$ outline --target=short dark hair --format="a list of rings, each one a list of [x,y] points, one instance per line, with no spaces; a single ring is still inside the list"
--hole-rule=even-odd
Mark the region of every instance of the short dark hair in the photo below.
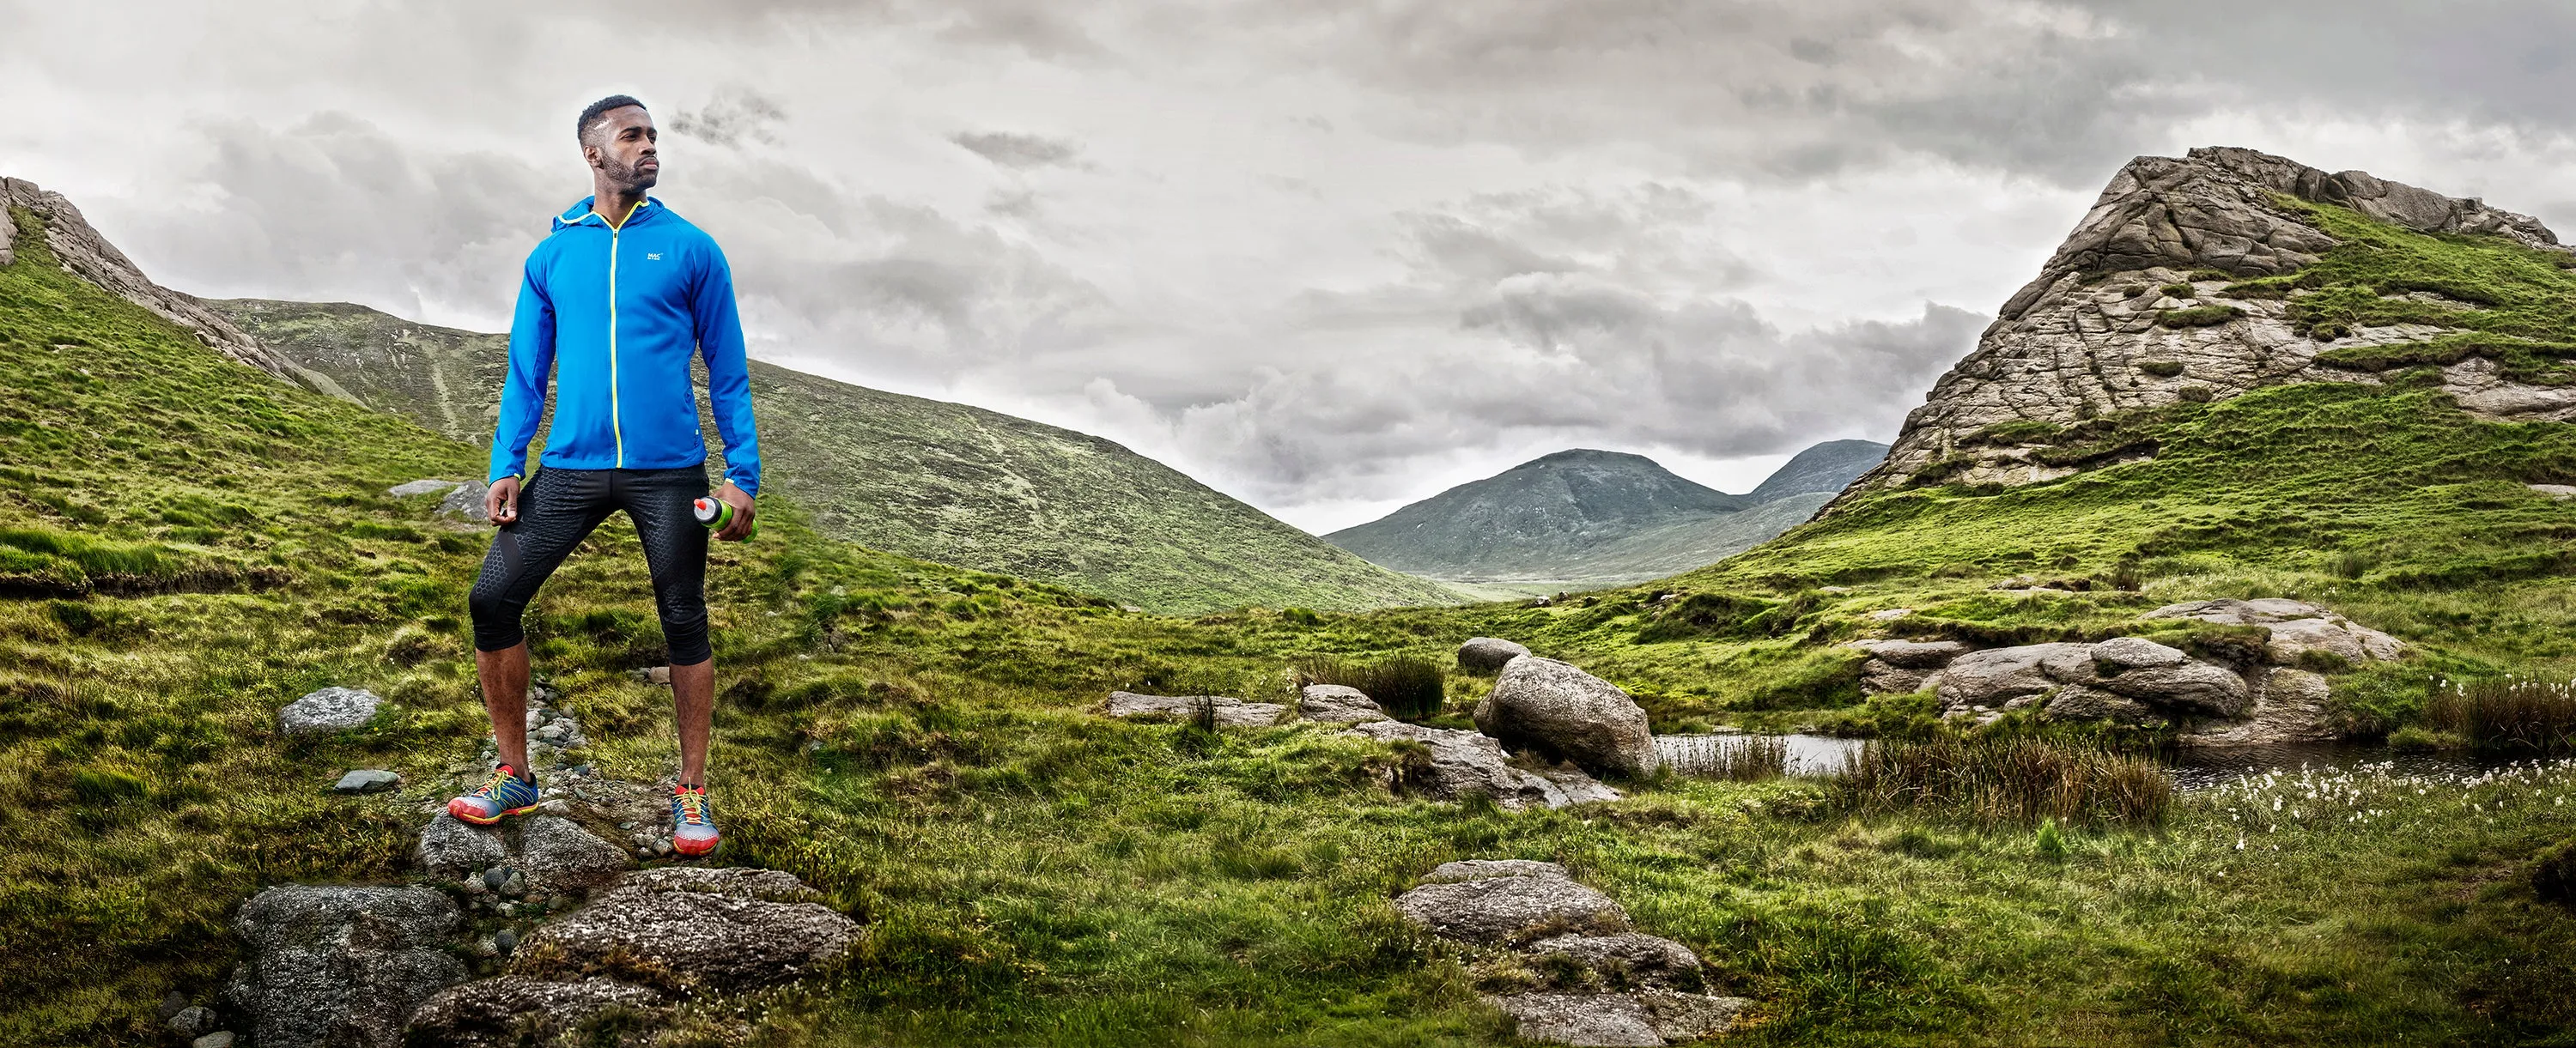
[[[630,107],[645,108],[642,102],[629,95],[619,94],[606,97],[592,103],[583,109],[576,121],[576,139],[587,146],[587,135],[592,125],[604,114],[619,108]]]

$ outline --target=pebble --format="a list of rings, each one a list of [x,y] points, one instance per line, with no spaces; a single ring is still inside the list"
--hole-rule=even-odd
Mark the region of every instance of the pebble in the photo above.
[[[518,937],[515,931],[508,929],[504,929],[494,934],[494,946],[499,953],[506,956],[512,953],[518,944]]]
[[[506,866],[496,866],[483,872],[481,878],[486,888],[493,890],[499,890],[508,877],[509,871]]]
[[[209,1008],[193,1005],[180,1011],[168,1019],[165,1024],[172,1032],[183,1038],[194,1038],[213,1031],[219,1024],[216,1014]]]
[[[482,876],[470,876],[460,881],[460,889],[469,895],[481,895],[489,892],[489,887]]]
[[[672,850],[672,845],[668,839],[657,837],[653,839],[651,847],[656,855],[669,855]]]

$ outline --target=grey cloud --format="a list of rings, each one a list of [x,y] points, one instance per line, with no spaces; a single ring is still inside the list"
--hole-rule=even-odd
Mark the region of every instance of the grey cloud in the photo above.
[[[673,132],[693,136],[721,146],[738,147],[745,138],[772,146],[781,142],[774,128],[786,119],[785,109],[779,101],[739,85],[723,88],[701,109],[677,112],[671,122]]]
[[[1079,146],[1072,141],[1036,135],[1006,132],[962,132],[951,136],[951,142],[999,166],[1015,169],[1026,169],[1069,164],[1079,155]]]

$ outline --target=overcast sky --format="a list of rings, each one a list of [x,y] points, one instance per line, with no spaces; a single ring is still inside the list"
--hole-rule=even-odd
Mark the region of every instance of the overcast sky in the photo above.
[[[661,199],[718,237],[733,261],[756,357],[881,388],[973,403],[1110,436],[1313,531],[1332,530],[1549,451],[1578,446],[1643,452],[1696,479],[1741,492],[1798,447],[1843,436],[1885,440],[2129,157],[2228,143],[2373,173],[2571,224],[2576,6],[2556,3],[2114,3],[1570,0],[1266,0],[1194,4],[1000,2],[140,3],[0,0],[0,171],[65,193],[159,282],[202,295],[357,301],[429,323],[504,328],[523,254],[588,186],[570,127],[582,104],[613,91],[641,96],[664,127]]]

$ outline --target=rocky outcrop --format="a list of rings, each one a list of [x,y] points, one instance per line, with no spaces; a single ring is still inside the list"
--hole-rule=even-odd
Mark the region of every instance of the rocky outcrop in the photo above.
[[[1210,712],[1216,724],[1222,727],[1257,727],[1277,724],[1288,710],[1283,704],[1252,702],[1225,696],[1158,696],[1119,691],[1111,693],[1102,709],[1103,713],[1114,718],[1189,721],[1203,709]]]
[[[1475,732],[1428,727],[1390,720],[1354,724],[1347,734],[1399,745],[1400,760],[1387,785],[1397,792],[1450,802],[1471,795],[1484,795],[1505,809],[1516,810],[1532,807],[1560,808],[1575,804],[1619,799],[1619,793],[1581,773],[1563,770],[1535,772],[1512,766],[1509,756],[1495,739]]]
[[[1561,661],[1522,655],[1508,662],[1490,693],[1477,704],[1472,717],[1481,731],[1509,745],[1569,761],[1594,774],[1639,775],[1653,771],[1657,758],[1646,716],[1623,689]]]
[[[1656,1046],[1690,1041],[1725,1031],[1752,1002],[1707,994],[1703,961],[1683,944],[1633,930],[1626,912],[1610,897],[1577,881],[1559,864],[1529,860],[1465,860],[1442,864],[1393,901],[1400,916],[1428,933],[1472,949],[1472,971],[1488,1003],[1514,1019],[1516,1035],[1523,1040],[1572,1045]]]
[[[495,827],[473,827],[442,811],[421,834],[416,854],[424,870],[437,878],[451,880],[499,869],[503,880],[516,872],[529,892],[548,893],[598,888],[615,880],[620,873],[635,866],[635,856],[566,818],[545,814]]]
[[[1474,637],[1462,643],[1456,653],[1457,666],[1464,672],[1483,674],[1499,673],[1513,658],[1531,654],[1530,649],[1516,642],[1493,637]]]
[[[513,974],[563,978],[650,971],[677,993],[703,988],[730,990],[756,989],[788,981],[844,956],[861,940],[863,929],[844,914],[817,903],[818,894],[791,875],[776,871],[741,868],[668,867],[629,873],[582,908],[539,929],[512,960]]]
[[[2113,637],[2097,643],[2048,643],[1975,650],[1951,641],[1859,640],[1844,646],[1870,655],[1863,665],[1863,685],[1870,694],[1901,694],[1929,688],[1939,696],[1945,716],[1990,721],[2012,710],[2033,709],[2044,719],[2189,726],[2184,742],[2207,746],[2264,744],[2332,738],[2326,707],[2329,685],[2322,673],[2402,657],[2406,647],[2394,638],[2311,603],[2288,598],[2206,600],[2168,605],[2142,615],[2149,620],[2189,619],[2221,625],[2265,628],[2259,654],[2229,655],[2230,663],[2205,659],[2145,637]]]
[[[251,955],[237,970],[229,992],[235,1008],[252,1018],[253,1041],[262,1048],[391,1048],[401,1043],[404,1024],[417,1005],[466,974],[463,964],[444,948],[460,917],[448,897],[426,888],[284,885],[264,890],[243,905],[234,922]]]
[[[2423,341],[2446,330],[2416,324],[2304,335],[2291,327],[2284,299],[2232,296],[2225,290],[2238,279],[2292,272],[2338,244],[2280,197],[2335,204],[2415,231],[2504,235],[2533,248],[2564,250],[2539,220],[2353,171],[2330,173],[2249,149],[2203,147],[2182,158],[2139,157],[2118,173],[2035,279],[2008,300],[1973,352],[1944,375],[1907,422],[1885,461],[1822,511],[1829,515],[1858,492],[1902,485],[1937,464],[1943,480],[2020,485],[2155,454],[2152,445],[2099,449],[2081,460],[2050,453],[2041,442],[2053,430],[2128,411],[2230,397],[2261,386],[2302,381],[2377,382],[2375,375],[2317,365],[2316,357],[2329,349]],[[2576,419],[2576,391],[2521,385],[2501,379],[2491,362],[2473,358],[2445,369],[2445,388],[2472,414],[2519,421]],[[2213,323],[2168,326],[2160,320],[2183,309],[2202,309]]]
[[[611,1009],[631,1012],[645,1025],[657,1025],[670,1016],[661,992],[597,977],[574,982],[554,982],[517,976],[504,976],[452,988],[428,1000],[410,1018],[410,1043],[468,1048],[495,1048],[540,1043],[572,1031]]]
[[[335,382],[296,365],[271,350],[198,299],[154,284],[126,256],[92,227],[69,199],[23,180],[0,177],[0,211],[25,208],[43,223],[45,245],[63,269],[188,330],[206,345],[229,358],[315,390],[347,398]],[[13,242],[0,239],[0,265],[9,264],[17,253]],[[0,222],[0,230],[15,235],[15,222]]]

